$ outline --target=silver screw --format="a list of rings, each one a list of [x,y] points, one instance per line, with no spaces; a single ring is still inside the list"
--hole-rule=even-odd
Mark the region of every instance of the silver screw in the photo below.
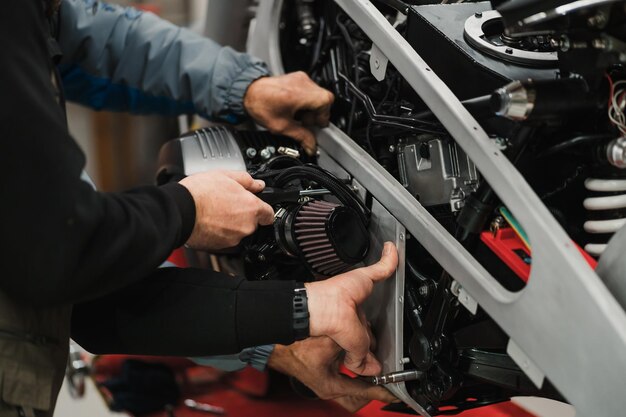
[[[261,149],[260,155],[262,159],[266,160],[270,159],[272,155],[270,151],[266,148],[265,147],[262,151]]]
[[[428,296],[429,290],[429,288],[425,285],[421,286],[420,286],[418,290],[418,294],[423,297],[424,297]]]
[[[250,159],[251,159],[255,158],[257,154],[257,150],[254,148],[247,148],[246,151],[246,156]]]
[[[503,151],[507,149],[509,145],[508,139],[501,137],[498,136],[493,139],[496,146],[500,151]]]
[[[394,153],[396,152],[396,148],[395,145],[390,145],[388,149],[390,153]]]
[[[403,241],[404,239],[404,234],[402,233],[400,233],[399,238],[400,241]]]

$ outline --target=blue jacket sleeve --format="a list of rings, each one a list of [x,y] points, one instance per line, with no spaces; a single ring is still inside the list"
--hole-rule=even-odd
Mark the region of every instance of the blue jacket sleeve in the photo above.
[[[60,68],[67,99],[98,110],[125,111],[138,114],[155,114],[174,115],[186,113],[196,113],[207,118],[237,123],[244,115],[243,98],[249,83],[269,73],[263,62],[247,54],[239,53],[228,47],[223,47],[208,39],[167,22],[150,13],[91,0],[62,0],[60,12],[58,38],[63,54]]]

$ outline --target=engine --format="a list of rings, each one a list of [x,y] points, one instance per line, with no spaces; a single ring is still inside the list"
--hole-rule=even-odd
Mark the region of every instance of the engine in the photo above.
[[[167,143],[161,150],[157,182],[163,183],[199,172],[218,170],[248,171],[254,178],[265,180],[266,188],[258,197],[274,207],[275,219],[273,226],[260,227],[255,234],[245,239],[238,247],[230,250],[231,255],[236,254],[243,260],[245,276],[250,279],[262,280],[275,279],[292,279],[297,275],[302,282],[321,279],[344,272],[363,261],[369,249],[369,237],[367,229],[369,221],[369,211],[348,185],[314,163],[293,140],[265,132],[232,130],[224,127],[212,127],[194,131]]]

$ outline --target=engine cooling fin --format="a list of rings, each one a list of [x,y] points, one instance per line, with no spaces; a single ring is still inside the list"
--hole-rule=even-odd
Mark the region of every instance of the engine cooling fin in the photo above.
[[[369,245],[367,230],[354,209],[327,201],[313,200],[302,205],[295,216],[293,231],[294,239],[305,260],[315,273],[326,276],[334,275],[343,272],[362,260],[367,252]]]

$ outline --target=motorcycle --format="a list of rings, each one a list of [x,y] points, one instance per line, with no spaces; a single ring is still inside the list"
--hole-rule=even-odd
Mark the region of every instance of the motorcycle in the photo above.
[[[383,383],[405,404],[390,406],[397,411],[412,410],[425,417],[457,413],[527,394],[570,402],[580,415],[617,416],[626,408],[623,392],[626,367],[626,279],[619,250],[626,241],[616,233],[626,222],[626,1],[609,0],[524,0],[471,2],[378,0],[261,0],[250,33],[247,51],[265,60],[275,74],[302,70],[335,95],[330,127],[317,131],[319,154],[309,158],[294,141],[265,132],[214,127],[191,132],[165,146],[161,155],[160,181],[213,168],[246,170],[269,185],[261,197],[276,208],[275,225],[261,228],[227,257],[237,259],[249,279],[287,279],[295,274],[314,281],[374,260],[383,242],[391,239],[399,249],[400,264],[393,278],[377,286],[365,309],[378,340],[377,355],[383,365],[383,375],[374,382]]]

